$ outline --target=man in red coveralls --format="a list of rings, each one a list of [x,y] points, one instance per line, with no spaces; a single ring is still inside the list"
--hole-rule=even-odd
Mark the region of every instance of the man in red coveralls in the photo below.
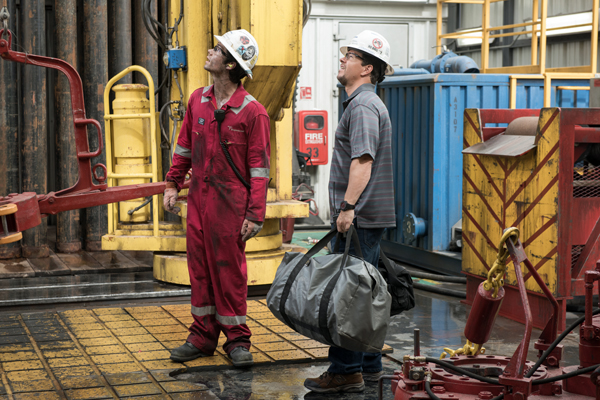
[[[167,187],[164,193],[164,209],[172,211],[186,174],[192,168],[188,199],[187,226],[187,257],[192,290],[191,307],[194,320],[186,343],[171,351],[171,359],[179,363],[214,354],[221,330],[228,338],[223,347],[236,367],[252,366],[253,358],[249,351],[251,331],[246,324],[247,275],[245,253],[245,242],[257,234],[262,227],[265,215],[270,163],[270,121],[264,107],[245,91],[240,80],[246,76],[252,78],[252,69],[258,57],[259,49],[254,37],[246,30],[235,30],[216,37],[218,44],[209,51],[204,68],[211,73],[214,85],[197,89],[189,98],[187,111],[182,125],[170,170],[166,177]]]

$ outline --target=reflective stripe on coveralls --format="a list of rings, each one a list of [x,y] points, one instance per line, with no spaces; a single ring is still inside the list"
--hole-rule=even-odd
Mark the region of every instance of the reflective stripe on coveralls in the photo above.
[[[220,147],[216,121],[214,117],[215,106],[213,87],[199,89],[190,96],[188,107],[179,135],[178,144],[183,149],[183,156],[175,152],[167,180],[174,181],[180,188],[187,173],[192,168],[192,177],[188,195],[187,229],[186,233],[188,265],[192,290],[191,302],[194,321],[187,340],[205,354],[213,355],[218,343],[219,336],[222,331],[228,338],[223,347],[227,354],[239,346],[249,348],[251,333],[246,323],[247,273],[246,269],[245,246],[240,233],[244,219],[263,223],[265,215],[270,163],[270,121],[264,107],[250,97],[241,84],[222,109],[226,111],[222,126],[222,137],[240,174],[250,183],[250,189],[246,188],[233,172]]]
[[[269,168],[250,168],[250,174],[251,178],[269,178],[270,170]]]
[[[222,316],[216,313],[216,306],[196,307],[192,306],[191,309],[192,314],[198,317],[202,317],[208,315],[215,315],[215,319],[225,325],[240,325],[246,323],[246,316]]]
[[[183,157],[190,158],[191,158],[191,150],[183,147],[178,144],[177,143],[175,150],[175,154],[177,154]]]

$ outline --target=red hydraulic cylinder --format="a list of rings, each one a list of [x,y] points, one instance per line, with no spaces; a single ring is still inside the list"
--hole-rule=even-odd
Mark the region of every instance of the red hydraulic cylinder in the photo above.
[[[478,344],[483,344],[488,341],[496,318],[502,304],[505,293],[503,286],[499,288],[497,296],[493,298],[493,291],[487,291],[484,287],[485,282],[482,282],[479,286],[476,294],[473,303],[465,328],[464,333],[466,338],[473,343]]]

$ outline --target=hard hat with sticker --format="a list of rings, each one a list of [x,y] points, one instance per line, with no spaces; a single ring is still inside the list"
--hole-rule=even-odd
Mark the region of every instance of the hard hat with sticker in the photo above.
[[[390,63],[390,45],[384,37],[378,33],[370,30],[365,30],[356,35],[347,46],[342,46],[340,49],[341,53],[345,55],[349,48],[353,48],[373,56],[386,63],[386,75],[392,75],[394,71]]]
[[[243,29],[230,31],[221,36],[214,35],[215,37],[220,43],[224,45],[227,50],[232,55],[239,65],[243,67],[247,75],[252,79],[252,69],[255,65],[258,58],[259,52],[258,44],[253,36],[247,31]]]

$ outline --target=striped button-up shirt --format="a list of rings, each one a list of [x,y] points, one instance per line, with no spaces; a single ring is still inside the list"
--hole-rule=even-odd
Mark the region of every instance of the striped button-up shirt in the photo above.
[[[388,110],[374,91],[375,87],[371,84],[363,84],[353,92],[351,97],[344,104],[344,110],[335,134],[335,141],[330,174],[329,190],[330,206],[333,223],[333,216],[339,213],[340,204],[344,199],[349,180],[350,167],[352,160],[368,154],[373,158],[371,177],[359,200],[356,205],[355,213],[359,228],[387,228],[396,226],[396,221],[394,203],[394,195],[391,140],[392,131]]]

